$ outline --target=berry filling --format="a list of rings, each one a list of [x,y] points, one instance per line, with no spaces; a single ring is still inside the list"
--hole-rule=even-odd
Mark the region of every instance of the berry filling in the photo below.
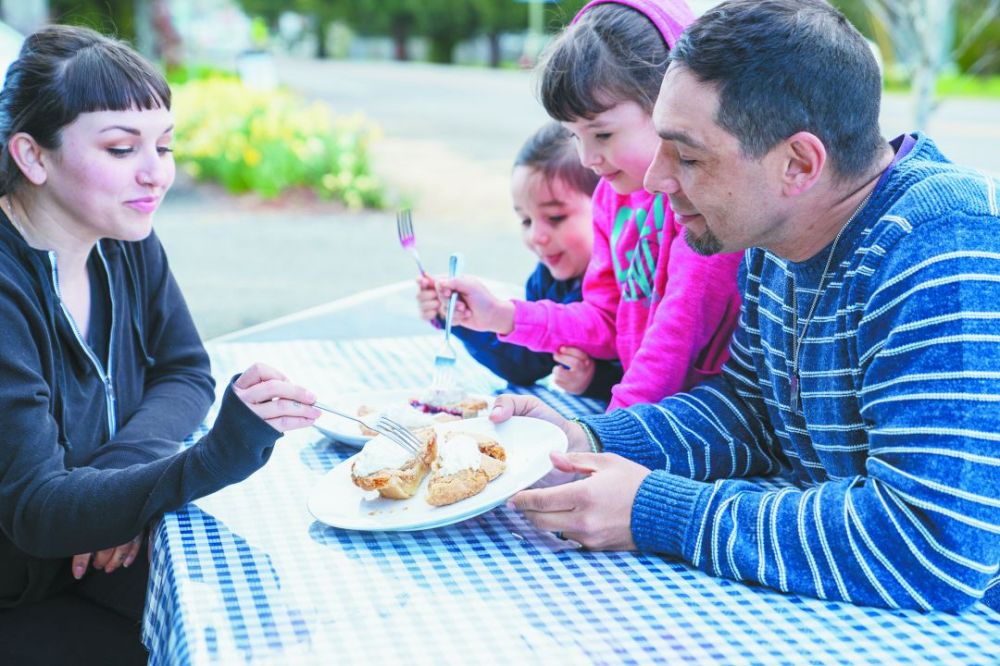
[[[414,399],[410,401],[410,405],[415,409],[428,414],[433,414],[444,413],[460,417],[464,414],[462,409],[430,404]]]

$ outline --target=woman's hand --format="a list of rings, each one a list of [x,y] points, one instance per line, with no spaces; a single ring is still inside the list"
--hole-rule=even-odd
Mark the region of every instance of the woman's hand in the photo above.
[[[431,321],[439,316],[444,317],[444,307],[442,302],[437,293],[435,279],[427,275],[418,277],[417,282],[418,288],[417,297],[418,307],[421,318],[427,321]]]
[[[572,394],[580,395],[589,387],[595,372],[595,363],[590,356],[578,348],[563,345],[553,357],[558,364],[553,371],[553,380],[557,386]]]
[[[133,563],[140,550],[145,534],[141,533],[127,543],[117,547],[105,549],[95,553],[85,553],[74,556],[71,563],[72,573],[75,579],[80,580],[85,573],[88,565],[93,557],[93,568],[102,569],[107,573],[112,573],[121,566],[128,567]]]
[[[277,431],[284,432],[310,426],[321,414],[320,410],[311,406],[316,400],[315,395],[306,389],[290,382],[281,372],[261,363],[256,363],[249,368],[234,382],[233,387],[237,397],[262,419]]]

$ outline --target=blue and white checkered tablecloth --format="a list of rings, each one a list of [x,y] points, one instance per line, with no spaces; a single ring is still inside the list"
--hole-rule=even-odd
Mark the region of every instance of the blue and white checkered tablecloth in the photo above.
[[[1000,653],[1000,615],[978,605],[958,616],[872,609],[787,595],[714,577],[653,555],[559,550],[557,541],[536,531],[518,514],[502,507],[464,523],[422,532],[356,532],[329,527],[313,519],[305,506],[310,489],[329,469],[356,451],[309,431],[291,433],[281,440],[267,466],[247,480],[165,516],[152,536],[153,563],[143,632],[152,665],[264,663],[271,664],[390,663],[424,664],[515,663],[798,663],[997,664]],[[270,363],[321,394],[428,385],[436,336],[334,343],[321,341],[218,345],[210,350],[220,383],[255,360]],[[484,393],[504,385],[462,353],[457,364],[464,384]],[[568,416],[600,410],[601,404],[540,388],[531,390]]]

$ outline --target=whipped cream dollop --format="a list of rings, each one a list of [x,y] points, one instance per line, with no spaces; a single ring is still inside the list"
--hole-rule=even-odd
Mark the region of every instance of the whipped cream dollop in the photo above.
[[[482,454],[475,439],[466,435],[455,435],[439,445],[438,457],[439,473],[443,475],[449,475],[457,473],[465,469],[477,469],[481,466]]]
[[[361,452],[355,460],[353,467],[353,473],[357,476],[367,476],[383,469],[399,469],[414,457],[404,449],[384,436],[380,435],[368,440]]]

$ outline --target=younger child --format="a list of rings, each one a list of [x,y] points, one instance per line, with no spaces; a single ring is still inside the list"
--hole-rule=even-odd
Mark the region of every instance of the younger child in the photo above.
[[[511,193],[515,211],[521,220],[524,242],[541,260],[526,283],[526,300],[532,302],[544,299],[559,303],[577,302],[582,298],[582,278],[590,259],[593,240],[590,199],[598,180],[594,173],[580,165],[571,136],[560,124],[553,122],[542,127],[526,141],[517,155],[511,177]],[[612,387],[622,376],[621,365],[614,361],[596,361],[583,351],[570,347],[554,354],[529,350],[522,346],[500,341],[494,333],[477,331],[458,326],[452,329],[474,358],[498,375],[514,384],[527,385],[553,372],[555,384],[570,392],[608,401]],[[418,299],[422,316],[441,325],[443,309],[431,277],[420,277]]]
[[[439,295],[444,299],[454,290],[461,294],[455,321],[470,328],[500,333],[500,340],[524,345],[534,350],[556,352],[569,345],[597,358],[619,358],[625,369],[622,381],[613,388],[609,410],[641,402],[653,402],[698,384],[703,378],[720,372],[740,307],[735,275],[742,255],[699,256],[687,244],[666,199],[643,190],[643,178],[660,142],[650,116],[667,64],[669,50],[693,16],[681,0],[595,0],[584,7],[555,42],[543,64],[540,95],[547,112],[574,135],[581,162],[601,178],[593,196],[594,240],[592,259],[584,278],[582,302],[569,304],[499,300],[474,278],[462,277],[439,282]]]

